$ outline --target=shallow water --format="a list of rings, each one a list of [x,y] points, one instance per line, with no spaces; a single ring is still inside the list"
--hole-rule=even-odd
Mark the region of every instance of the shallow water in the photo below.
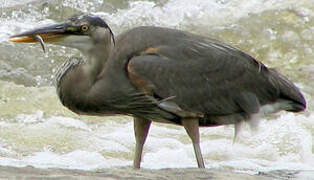
[[[100,0],[54,1],[45,1],[31,0],[22,2],[17,0],[0,0],[0,165],[20,166],[51,167],[87,170],[101,168],[110,168],[116,166],[128,166],[132,164],[134,144],[133,125],[130,117],[119,116],[102,118],[96,117],[79,116],[70,112],[59,103],[52,83],[57,66],[71,56],[81,56],[77,50],[49,45],[47,54],[43,54],[39,44],[14,44],[7,41],[10,35],[41,25],[65,20],[74,13],[91,12],[105,18],[116,34],[140,25],[154,25],[175,28],[215,38],[242,49],[268,66],[276,68],[294,82],[304,94],[308,103],[308,108],[305,112],[297,114],[282,112],[263,119],[260,124],[258,132],[252,132],[246,126],[239,136],[237,142],[233,144],[234,127],[230,126],[201,129],[201,146],[207,168],[213,168],[253,174],[261,171],[290,170],[314,170],[314,102],[314,0],[254,0],[250,1],[238,0],[218,0],[214,1],[193,0],[165,0],[159,1],[109,0],[104,2]],[[185,168],[197,166],[190,141],[182,127],[154,123],[145,146],[142,167],[150,169],[171,168]]]

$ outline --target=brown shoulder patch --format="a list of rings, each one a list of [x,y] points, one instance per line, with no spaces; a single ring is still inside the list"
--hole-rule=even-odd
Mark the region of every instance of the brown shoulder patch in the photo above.
[[[157,52],[159,48],[157,47],[151,47],[149,48],[148,48],[140,53],[140,55],[151,54],[157,54]]]
[[[129,78],[132,84],[138,89],[142,91],[146,94],[151,96],[153,95],[153,91],[152,84],[147,80],[146,80],[138,75],[137,74],[134,68],[132,68],[132,62],[131,64],[132,59],[129,59],[130,63],[128,63],[127,69]]]

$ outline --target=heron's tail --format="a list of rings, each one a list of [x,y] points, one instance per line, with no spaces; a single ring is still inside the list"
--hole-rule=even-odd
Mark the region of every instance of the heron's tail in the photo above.
[[[303,111],[306,107],[306,102],[303,95],[302,94],[298,88],[290,81],[284,76],[279,73],[274,69],[269,69],[273,79],[272,80],[276,82],[276,83],[279,88],[280,94],[280,98],[284,99],[285,100],[289,100],[290,102],[287,106],[286,111],[297,112]]]

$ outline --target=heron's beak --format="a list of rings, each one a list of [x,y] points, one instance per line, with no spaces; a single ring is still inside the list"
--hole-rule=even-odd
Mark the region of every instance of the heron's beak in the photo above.
[[[69,34],[67,29],[70,27],[65,23],[60,23],[62,24],[57,24],[39,28],[28,31],[18,34],[14,35],[10,37],[10,41],[17,43],[26,43],[39,42],[41,45],[44,51],[45,51],[44,41],[45,42],[56,42],[64,40]]]
[[[10,37],[10,41],[18,43],[25,43],[36,42],[39,40],[34,36],[38,35],[42,38],[44,42],[54,42],[63,40],[68,34],[69,33],[66,33],[69,26],[65,23],[60,23],[62,24],[57,24],[49,26],[39,28],[28,31],[18,34],[14,35]]]

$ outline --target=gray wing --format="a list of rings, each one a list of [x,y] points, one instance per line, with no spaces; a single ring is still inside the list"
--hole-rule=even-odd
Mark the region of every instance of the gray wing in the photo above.
[[[273,79],[269,78],[270,74],[269,70],[262,64],[246,54],[229,46],[213,40],[195,40],[178,40],[177,45],[169,46],[159,46],[151,47],[144,51],[138,56],[133,57],[128,64],[128,72],[131,77],[131,81],[140,89],[149,95],[153,96],[159,100],[168,99],[184,111],[209,115],[227,115],[244,112],[250,114],[258,112],[260,105],[266,104],[275,101],[280,94],[280,90]]]

